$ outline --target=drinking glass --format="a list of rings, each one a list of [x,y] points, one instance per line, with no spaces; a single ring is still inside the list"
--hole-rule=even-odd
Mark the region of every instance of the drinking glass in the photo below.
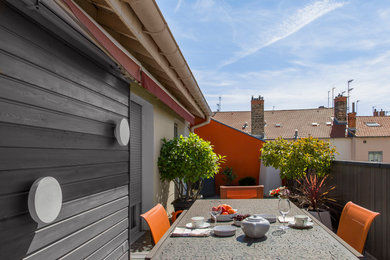
[[[216,209],[214,206],[211,210],[211,213],[214,219],[214,222],[216,225],[217,221],[217,217],[222,213],[222,209],[221,207],[217,207]]]
[[[279,228],[283,230],[289,229],[287,228],[289,227],[285,225],[285,215],[289,213],[290,209],[291,208],[289,199],[283,198],[281,198],[280,197],[278,206],[280,214],[283,216],[283,226],[282,224]]]

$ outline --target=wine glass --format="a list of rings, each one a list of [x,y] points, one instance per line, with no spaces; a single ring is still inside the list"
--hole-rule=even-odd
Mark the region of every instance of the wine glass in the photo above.
[[[212,207],[211,212],[212,215],[214,219],[214,223],[218,222],[217,221],[217,217],[222,213],[222,208],[220,207]]]
[[[285,199],[281,198],[280,200],[279,198],[279,202],[278,206],[280,214],[283,216],[283,226],[282,224],[279,228],[283,230],[289,229],[287,228],[289,227],[285,225],[285,217],[289,212],[291,207],[289,199]]]

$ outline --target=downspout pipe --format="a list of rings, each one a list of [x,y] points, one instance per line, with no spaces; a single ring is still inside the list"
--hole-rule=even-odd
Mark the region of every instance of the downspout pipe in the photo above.
[[[209,124],[211,120],[211,116],[210,115],[206,117],[206,120],[198,124],[196,124],[190,127],[190,133],[191,131],[193,134],[195,129],[206,125]]]

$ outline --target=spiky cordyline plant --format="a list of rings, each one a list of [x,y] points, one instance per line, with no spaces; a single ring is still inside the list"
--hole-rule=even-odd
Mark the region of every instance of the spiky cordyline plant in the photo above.
[[[300,207],[307,207],[309,210],[318,211],[321,209],[329,209],[328,203],[334,203],[337,201],[329,196],[329,193],[335,189],[335,186],[327,186],[326,183],[328,176],[320,177],[314,174],[309,174],[300,180],[297,180],[299,186],[297,189],[297,193],[291,196],[296,199]]]

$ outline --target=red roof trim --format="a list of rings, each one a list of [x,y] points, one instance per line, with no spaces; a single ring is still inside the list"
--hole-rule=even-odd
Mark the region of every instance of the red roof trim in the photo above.
[[[193,125],[195,122],[195,118],[192,114],[188,112],[179,105],[178,105],[176,101],[171,97],[162,89],[146,74],[142,71],[141,74],[141,85],[147,90],[157,97],[169,107],[191,124]]]
[[[95,38],[115,59],[118,63],[124,67],[128,73],[141,83],[143,87],[158,98],[163,102],[169,107],[191,124],[195,124],[195,117],[184,109],[157,84],[157,83],[143,72],[141,72],[140,66],[136,63],[117,46],[113,43],[111,39],[104,34],[102,30],[92,22],[88,16],[71,0],[63,0],[69,7],[78,20],[82,23]]]
[[[140,74],[140,67],[117,46],[98,28],[80,8],[71,0],[63,0],[68,6],[77,18],[88,30],[105,49],[115,58],[117,62],[125,68],[128,73],[138,81],[141,81]]]

